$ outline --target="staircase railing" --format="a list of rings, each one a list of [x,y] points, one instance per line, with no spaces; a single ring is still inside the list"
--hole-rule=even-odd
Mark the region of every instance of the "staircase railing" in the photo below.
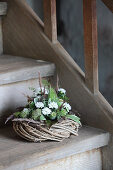
[[[98,47],[97,28],[97,23],[96,4],[96,0],[83,0],[83,11],[84,29],[84,45],[85,63],[85,81],[86,85],[90,91],[94,94],[98,92],[99,91],[98,72]],[[56,10],[56,0],[44,0],[44,31],[47,36],[53,43],[57,42],[57,37]],[[113,12],[113,0],[102,0],[109,9]]]
[[[57,41],[57,31],[56,16],[56,0],[45,0],[43,1],[44,3],[44,31],[47,37],[54,43]]]

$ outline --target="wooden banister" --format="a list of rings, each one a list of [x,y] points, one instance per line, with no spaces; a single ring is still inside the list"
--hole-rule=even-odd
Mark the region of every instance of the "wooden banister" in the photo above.
[[[113,14],[113,0],[102,0],[102,1],[111,11]]]
[[[44,8],[44,31],[47,37],[54,43],[58,42],[57,41],[57,31],[56,16],[56,0],[43,0]]]
[[[83,9],[84,27],[84,44],[85,62],[85,79],[87,87],[94,93],[96,93],[98,90],[98,49],[97,32],[97,23],[96,6],[96,0],[83,0]]]

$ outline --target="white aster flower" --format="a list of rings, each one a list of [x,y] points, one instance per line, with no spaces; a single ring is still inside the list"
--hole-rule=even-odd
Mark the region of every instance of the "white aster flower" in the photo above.
[[[48,89],[47,89],[43,87],[41,89],[40,87],[36,90],[35,94],[41,94],[41,90],[43,94],[44,92],[45,90],[45,94],[48,94],[49,93]]]
[[[29,109],[28,108],[24,108],[23,111],[24,112],[29,112]]]
[[[34,105],[38,108],[43,108],[44,106],[45,105],[41,102],[38,102]]]
[[[64,94],[66,93],[66,90],[62,88],[60,88],[59,87],[58,92],[60,92]]]
[[[65,102],[63,105],[64,108],[69,112],[71,109],[71,107],[69,103]]]
[[[48,104],[50,109],[58,109],[58,104],[55,102],[51,102]]]
[[[51,110],[47,107],[46,107],[43,109],[42,110],[43,115],[47,115],[51,114]]]

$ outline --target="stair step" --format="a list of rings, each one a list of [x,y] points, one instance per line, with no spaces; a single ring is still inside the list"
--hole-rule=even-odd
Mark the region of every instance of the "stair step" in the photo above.
[[[0,15],[6,15],[7,11],[7,3],[5,2],[0,2]]]
[[[38,73],[39,71],[42,77],[46,77],[54,75],[55,67],[56,66],[52,63],[32,59],[20,57],[7,55],[3,55],[1,56],[0,57],[0,85],[12,83],[22,81],[31,79],[38,78]]]
[[[40,72],[41,76],[46,78],[47,77],[52,78],[54,74],[55,70],[55,65],[52,63],[47,62],[38,60],[20,57],[7,55],[4,55],[0,56],[0,104],[0,126],[2,126],[8,115],[14,113],[17,107],[25,106],[27,103],[27,95],[30,96],[32,95],[32,91],[28,89],[30,88],[29,87],[39,88],[38,72]]]
[[[109,139],[109,133],[105,132],[102,130],[90,127],[87,127],[83,126],[79,131],[79,135],[78,137],[72,136],[68,139],[65,139],[62,143],[52,142],[32,143],[24,141],[14,133],[11,128],[8,127],[0,129],[0,169],[9,170],[22,170],[40,166],[41,165],[47,164],[54,161],[58,160],[75,155],[98,148],[108,145]]]

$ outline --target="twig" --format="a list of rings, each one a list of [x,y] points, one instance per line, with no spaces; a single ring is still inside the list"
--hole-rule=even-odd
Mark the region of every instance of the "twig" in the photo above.
[[[41,95],[42,93],[42,81],[41,77],[40,72],[38,72],[39,78],[39,83],[41,91]]]
[[[59,78],[57,73],[57,77],[56,86],[56,90],[58,93],[59,85]]]

